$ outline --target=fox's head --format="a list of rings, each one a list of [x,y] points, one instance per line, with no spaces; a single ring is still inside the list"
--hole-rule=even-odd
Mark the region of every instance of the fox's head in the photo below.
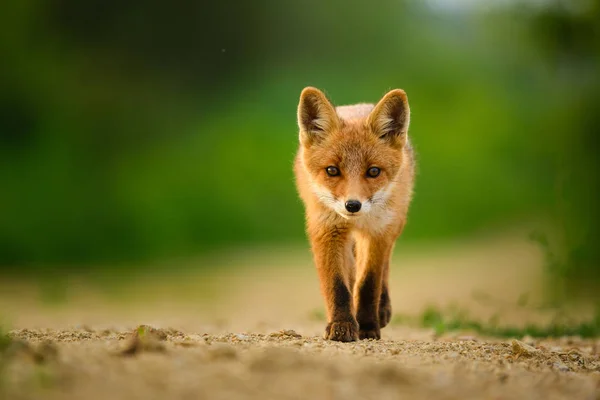
[[[312,190],[321,202],[346,219],[368,216],[373,211],[387,206],[393,187],[401,175],[410,117],[410,112],[406,94],[403,90],[398,89],[388,92],[376,105],[362,104],[335,108],[323,93],[316,88],[306,87],[301,94],[298,109],[298,122],[303,165],[307,172]]]

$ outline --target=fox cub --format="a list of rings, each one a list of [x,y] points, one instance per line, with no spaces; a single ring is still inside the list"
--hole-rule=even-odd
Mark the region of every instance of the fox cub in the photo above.
[[[390,323],[391,307],[388,282],[390,259],[396,238],[400,235],[405,225],[413,188],[415,159],[408,137],[410,114],[406,93],[399,89],[389,91],[376,105],[362,104],[334,107],[323,93],[316,88],[308,87],[301,92],[297,115],[299,128],[299,147],[294,166],[298,191],[305,205],[307,228],[326,306],[328,322],[324,335],[326,339],[345,342],[361,339],[381,339],[380,329]]]

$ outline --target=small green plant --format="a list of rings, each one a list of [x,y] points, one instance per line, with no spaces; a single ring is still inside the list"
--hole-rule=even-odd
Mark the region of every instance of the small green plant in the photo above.
[[[585,338],[600,337],[600,308],[598,308],[594,316],[589,320],[575,323],[557,318],[547,325],[543,326],[532,324],[528,324],[522,327],[499,324],[500,317],[496,315],[486,321],[480,321],[470,317],[466,311],[453,308],[444,311],[434,306],[428,306],[419,317],[412,317],[405,315],[396,315],[392,322],[396,324],[411,325],[434,329],[437,335],[455,331],[469,331],[486,336],[503,337],[518,337],[529,336],[537,338],[548,337],[579,336]]]

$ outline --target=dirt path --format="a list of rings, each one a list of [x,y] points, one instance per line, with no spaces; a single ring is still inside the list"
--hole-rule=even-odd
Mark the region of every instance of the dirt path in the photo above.
[[[469,399],[600,399],[600,340],[562,339],[516,341],[477,337],[468,332],[436,337],[431,331],[395,325],[383,329],[383,340],[344,344],[321,340],[324,322],[314,318],[321,306],[314,271],[308,266],[311,257],[300,251],[281,250],[264,257],[241,252],[216,263],[214,271],[176,274],[145,279],[126,280],[109,290],[79,279],[70,279],[60,301],[48,303],[43,284],[3,281],[0,285],[0,309],[11,327],[10,342],[0,345],[0,398],[15,399],[239,399]],[[406,252],[397,262],[403,266],[394,270],[394,310],[408,314],[431,302],[470,305],[474,313],[481,315],[498,310],[475,305],[470,293],[479,289],[501,301],[512,300],[525,290],[534,294],[536,278],[540,273],[538,252],[525,242],[501,240],[464,247],[449,246],[432,251]],[[518,320],[524,316],[514,311],[506,317]],[[233,272],[218,265],[238,265]]]
[[[394,337],[380,341],[364,341],[348,344],[330,342],[314,336],[304,337],[293,331],[274,332],[268,335],[243,333],[220,335],[186,334],[172,330],[150,339],[146,333],[145,344],[132,344],[131,333],[87,330],[47,331],[19,330],[11,334],[18,342],[11,347],[11,358],[5,367],[4,398],[149,399],[204,398],[208,399],[267,398],[290,399],[395,399],[401,394],[412,399],[455,399],[478,398],[505,399],[598,399],[600,362],[593,343],[582,341],[537,342],[534,346],[473,339],[409,340]]]

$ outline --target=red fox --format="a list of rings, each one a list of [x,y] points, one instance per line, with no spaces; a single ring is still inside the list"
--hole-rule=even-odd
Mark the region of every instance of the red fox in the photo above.
[[[305,205],[306,225],[326,307],[328,322],[324,335],[325,339],[346,342],[362,339],[381,339],[380,330],[391,321],[391,309],[388,281],[390,259],[396,238],[402,233],[412,195],[415,165],[413,151],[408,138],[410,111],[406,93],[398,88],[389,92],[375,105],[362,104],[334,107],[321,90],[308,86],[301,93],[297,114],[299,129],[299,147],[294,166],[298,191]]]

